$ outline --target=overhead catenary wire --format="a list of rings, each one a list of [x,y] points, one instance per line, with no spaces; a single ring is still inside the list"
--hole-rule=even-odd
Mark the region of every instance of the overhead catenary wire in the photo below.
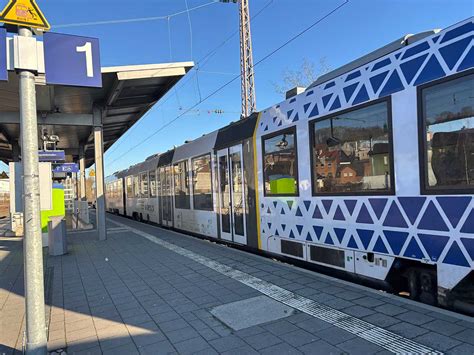
[[[169,95],[163,99],[156,105],[155,110],[160,108],[173,97],[177,97],[176,98],[180,107],[179,98],[176,92],[191,82],[195,77],[198,84],[198,93],[201,102],[202,98],[198,75],[198,70],[202,73],[206,73],[219,74],[216,72],[210,72],[204,71],[200,68],[208,63],[211,58],[226,44],[236,35],[239,33],[239,30],[235,30],[223,41],[218,45],[208,52],[198,60],[196,62],[193,73],[188,73],[187,78],[180,82],[178,87],[174,86],[174,95]],[[150,111],[148,111],[146,115],[129,129],[121,138],[122,140],[127,138],[136,128],[142,124],[149,115]],[[269,0],[256,14],[251,17],[250,22],[254,20],[273,3],[273,0]],[[168,21],[168,34],[170,57],[170,61],[172,61],[171,32],[170,25]],[[119,145],[116,145],[112,150],[105,153],[111,154],[118,149]],[[229,75],[237,75],[239,74],[227,73]]]
[[[202,8],[219,2],[219,0],[213,0],[213,1],[203,4],[181,11],[171,14],[163,16],[143,17],[139,18],[135,18],[112,20],[96,21],[79,23],[63,24],[53,25],[53,29],[62,28],[80,27],[91,26],[105,25],[120,24],[131,23],[163,20],[167,20],[168,18],[177,16],[197,10]]]
[[[182,113],[159,128],[153,132],[140,142],[133,146],[126,152],[111,162],[111,165],[143,144],[170,125],[175,122],[183,116],[190,111],[194,109],[202,103],[212,97],[219,92],[231,84],[235,81],[240,78],[240,75],[237,75],[206,96],[203,100],[201,100],[193,105]],[[256,67],[295,40],[316,26],[330,16],[349,3],[349,0],[345,0],[344,2],[334,8],[323,16],[319,18],[314,22],[310,25],[292,37],[260,59],[253,65]]]

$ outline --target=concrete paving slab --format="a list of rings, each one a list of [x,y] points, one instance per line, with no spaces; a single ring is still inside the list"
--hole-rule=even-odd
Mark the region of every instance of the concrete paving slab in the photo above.
[[[239,330],[276,320],[290,316],[294,314],[295,310],[266,296],[259,296],[240,301],[230,303],[213,308],[211,312],[215,317],[234,330]]]

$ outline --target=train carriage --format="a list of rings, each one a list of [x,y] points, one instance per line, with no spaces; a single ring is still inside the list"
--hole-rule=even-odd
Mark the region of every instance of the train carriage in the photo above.
[[[407,291],[412,298],[474,313],[474,80],[473,17],[446,29],[407,36],[321,77],[308,88],[276,105],[153,158],[153,163],[146,162],[130,167],[123,178],[126,215],[206,237],[236,244],[318,268],[376,282],[396,291]],[[144,214],[146,201],[154,206],[154,214]],[[150,187],[156,178],[156,197],[149,194]]]
[[[428,299],[436,294],[441,304],[450,304],[448,293],[457,286],[472,284],[474,260],[474,159],[474,75],[473,18],[444,30],[404,38],[321,78],[302,93],[264,111],[261,116],[256,137],[261,225],[261,246],[264,250],[364,276],[389,282],[407,282],[411,296]]]
[[[125,194],[124,185],[124,177],[126,173],[126,170],[119,172],[115,173],[112,175],[107,177],[105,181],[106,191],[105,190],[106,198],[106,210],[109,212],[122,215],[125,215],[124,192]]]

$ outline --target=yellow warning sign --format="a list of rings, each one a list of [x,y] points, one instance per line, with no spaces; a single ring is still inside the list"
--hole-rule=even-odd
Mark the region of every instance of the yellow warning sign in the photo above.
[[[93,169],[92,168],[89,172],[89,177],[95,177],[95,170]]]
[[[35,0],[9,0],[9,2],[0,15],[0,22],[16,25],[22,26],[26,26],[38,29],[49,30],[50,26],[48,22],[39,8]]]

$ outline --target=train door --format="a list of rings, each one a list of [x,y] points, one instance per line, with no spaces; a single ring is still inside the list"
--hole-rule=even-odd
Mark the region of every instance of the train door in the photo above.
[[[247,240],[246,233],[246,214],[244,190],[245,186],[244,181],[242,151],[242,146],[239,145],[217,151],[218,164],[219,204],[220,226],[221,238],[225,240],[232,241],[242,244],[246,244]]]
[[[173,197],[172,180],[172,173],[171,166],[167,166],[165,167],[160,167],[160,182],[161,188],[160,199],[160,203],[161,221],[164,226],[173,227],[173,207],[172,201]]]

